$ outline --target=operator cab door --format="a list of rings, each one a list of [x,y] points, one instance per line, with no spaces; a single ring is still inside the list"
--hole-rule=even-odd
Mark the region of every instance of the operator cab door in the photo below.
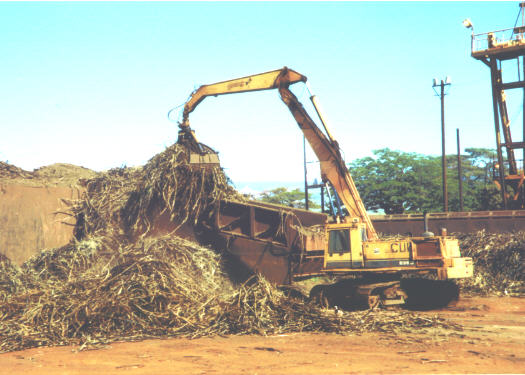
[[[333,270],[338,269],[347,269],[351,267],[351,254],[350,231],[349,229],[334,229],[328,231],[328,243],[325,255],[325,269],[329,269]]]

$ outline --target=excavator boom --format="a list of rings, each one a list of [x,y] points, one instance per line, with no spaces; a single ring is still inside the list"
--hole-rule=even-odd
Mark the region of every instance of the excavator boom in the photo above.
[[[312,101],[325,129],[328,136],[324,134],[312,119],[297,98],[289,89],[290,85],[299,82],[306,82],[308,78],[295,71],[285,67],[281,69],[199,87],[191,96],[184,106],[183,121],[178,125],[181,129],[178,139],[193,139],[197,143],[194,133],[190,130],[189,121],[189,115],[202,100],[208,96],[274,89],[278,89],[281,98],[291,112],[304,135],[320,162],[321,174],[323,181],[328,181],[335,190],[351,217],[358,218],[365,224],[368,239],[373,240],[378,238],[377,234],[368,215],[349,172],[340,153],[338,144],[331,136],[323,120],[319,109],[312,97]]]
[[[282,100],[288,107],[320,162],[320,168],[323,181],[329,181],[349,213],[350,217],[358,217],[366,226],[367,236],[371,241],[379,238],[361,199],[358,191],[340,153],[337,142],[329,139],[317,126],[297,98],[288,88],[288,86],[281,86],[279,92]]]

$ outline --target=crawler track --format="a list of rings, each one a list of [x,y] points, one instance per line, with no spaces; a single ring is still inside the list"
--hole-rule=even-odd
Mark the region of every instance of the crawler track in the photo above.
[[[405,279],[371,283],[365,280],[352,279],[342,280],[333,284],[314,286],[310,292],[310,299],[325,308],[337,306],[346,310],[352,310],[393,305],[402,305],[406,308],[414,310],[429,310],[454,305],[459,300],[459,288],[454,282],[416,278]]]

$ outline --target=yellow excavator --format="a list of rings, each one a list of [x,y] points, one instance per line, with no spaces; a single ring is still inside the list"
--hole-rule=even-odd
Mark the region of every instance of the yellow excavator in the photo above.
[[[331,216],[324,214],[252,201],[243,203],[230,201],[218,202],[210,219],[203,221],[206,242],[232,256],[238,266],[259,273],[278,284],[290,284],[298,280],[323,275],[346,276],[345,281],[330,285],[318,285],[311,290],[310,296],[325,305],[344,304],[340,299],[364,302],[369,306],[401,304],[423,299],[447,303],[458,298],[458,288],[448,282],[444,288],[428,281],[404,282],[402,278],[407,275],[433,274],[439,280],[471,277],[473,273],[472,258],[461,257],[457,239],[449,236],[436,236],[426,230],[421,236],[380,240],[374,228],[340,152],[338,143],[332,137],[315,96],[310,98],[325,132],[318,127],[294,94],[290,91],[289,86],[300,82],[307,83],[307,77],[293,70],[285,67],[277,70],[202,86],[193,92],[184,107],[178,141],[191,150],[189,162],[197,168],[219,163],[218,155],[210,148],[198,142],[194,132],[190,127],[189,115],[205,97],[264,90],[277,89],[282,100],[289,109],[309,144],[319,160],[322,182],[334,193]]]

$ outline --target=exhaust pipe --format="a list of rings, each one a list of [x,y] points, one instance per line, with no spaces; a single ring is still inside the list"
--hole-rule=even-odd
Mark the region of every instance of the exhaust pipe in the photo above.
[[[423,215],[424,225],[424,231],[422,235],[424,237],[433,237],[434,235],[434,233],[429,231],[428,220],[428,212],[424,211]]]

